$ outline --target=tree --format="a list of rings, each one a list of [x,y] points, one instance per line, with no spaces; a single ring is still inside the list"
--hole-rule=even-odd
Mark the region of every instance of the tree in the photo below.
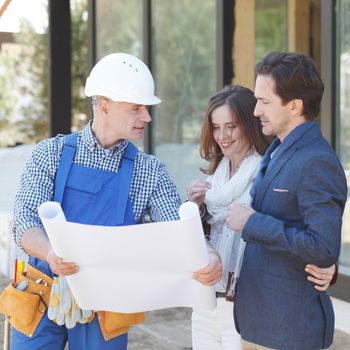
[[[167,1],[155,1],[153,18],[154,24],[153,42],[155,62],[154,63],[157,89],[161,92],[162,104],[156,106],[154,116],[156,125],[155,130],[156,144],[165,144],[172,143],[181,144],[186,143],[197,144],[208,99],[216,90],[216,81],[215,6],[215,1],[184,0],[179,2]]]
[[[81,129],[86,124],[87,120],[88,101],[84,94],[84,88],[89,69],[88,64],[88,28],[87,21],[88,17],[87,8],[87,0],[79,0],[77,1],[72,1],[71,10],[71,22],[72,40],[71,44],[72,48],[72,66],[71,70],[72,78],[72,129],[77,130]]]
[[[286,51],[288,43],[288,1],[285,0],[272,2],[268,0],[257,0],[256,3],[257,10],[256,11],[256,28],[255,39],[256,37],[255,46],[256,60],[260,60],[263,56],[272,51]]]
[[[6,141],[2,142],[1,146],[17,143],[35,143],[49,136],[49,80],[48,27],[43,34],[37,33],[31,23],[27,19],[22,19],[19,33],[14,36],[19,48],[19,54],[11,56],[11,63],[1,55],[0,58],[4,72],[4,76],[0,75],[0,88],[3,93],[0,96],[0,125],[2,134],[6,135]],[[72,53],[72,129],[79,129],[87,120],[87,103],[83,91],[88,69],[87,56],[88,47],[87,42],[87,0],[76,0],[71,2]],[[12,77],[16,77],[16,83],[11,83]],[[14,110],[16,115],[11,117]],[[17,101],[17,109],[15,106]]]
[[[15,82],[15,71],[14,66],[11,61],[11,57],[3,49],[0,53],[0,121],[0,147],[2,147],[12,143],[12,139],[14,138],[16,133],[15,122],[15,117],[16,97],[13,93]]]
[[[33,25],[28,20],[22,19],[20,31],[15,37],[16,41],[20,48],[20,53],[16,60],[16,75],[20,78],[19,85],[19,89],[21,97],[20,106],[21,119],[17,121],[17,128],[23,136],[22,143],[35,143],[44,138],[48,137],[48,124],[49,108],[48,85],[48,69],[49,65],[48,54],[48,33],[39,34],[35,32]]]

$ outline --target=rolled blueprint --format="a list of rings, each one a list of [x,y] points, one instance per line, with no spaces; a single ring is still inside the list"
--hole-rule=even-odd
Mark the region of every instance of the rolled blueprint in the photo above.
[[[49,202],[42,204],[39,208],[39,214],[55,253],[66,261],[71,261],[79,264],[79,272],[71,276],[67,276],[67,280],[79,306],[83,309],[102,310],[128,313],[175,307],[192,307],[198,309],[209,309],[216,306],[215,293],[213,287],[204,285],[192,279],[192,273],[197,270],[208,265],[209,259],[197,204],[190,202],[184,203],[179,210],[180,220],[173,221],[113,227],[109,226],[89,225],[67,222],[65,216],[59,203]]]

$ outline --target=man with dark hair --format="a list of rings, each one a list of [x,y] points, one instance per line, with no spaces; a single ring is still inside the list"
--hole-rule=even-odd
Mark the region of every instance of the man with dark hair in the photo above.
[[[297,53],[270,53],[256,65],[256,79],[255,94],[257,101],[254,114],[261,119],[263,134],[277,136],[267,151],[252,191],[252,208],[233,203],[227,221],[231,229],[241,233],[247,245],[237,289],[234,312],[236,326],[242,337],[243,349],[263,349],[268,348],[288,350],[316,349],[327,348],[332,344],[334,329],[334,313],[328,294],[315,288],[307,280],[307,269],[304,264],[313,264],[325,267],[334,264],[338,259],[340,251],[342,216],[347,196],[347,186],[343,169],[337,156],[322,135],[318,124],[313,121],[319,114],[324,85],[312,61],[308,56]]]

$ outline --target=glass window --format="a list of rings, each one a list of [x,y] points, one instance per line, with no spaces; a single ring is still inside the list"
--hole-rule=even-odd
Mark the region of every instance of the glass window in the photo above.
[[[48,136],[48,58],[48,38],[47,34],[48,24],[48,1],[29,0],[24,2],[19,0],[12,0],[1,18],[0,27],[0,147],[34,143]]]
[[[71,20],[71,44],[72,56],[71,68],[72,80],[71,84],[72,92],[72,128],[71,126],[72,131],[76,131],[82,129],[88,121],[88,107],[86,98],[84,92],[85,81],[89,71],[88,60],[88,21],[87,0],[70,0]]]
[[[123,52],[135,55],[140,58],[142,58],[142,11],[143,9],[141,1],[137,0],[100,0],[96,2],[96,40],[97,46],[96,48],[98,60],[110,53],[117,52]]]
[[[288,51],[288,0],[256,0],[255,4],[256,8],[256,20],[255,43],[255,57],[257,61],[270,51]]]
[[[98,60],[111,53],[119,52],[123,52],[134,55],[142,59],[143,47],[143,3],[139,0],[98,0],[96,4],[96,59]],[[143,149],[143,140],[133,142],[138,148]]]
[[[156,89],[163,102],[153,108],[152,139],[156,156],[165,161],[171,176],[176,182],[180,195],[185,198],[186,188],[190,181],[202,176],[198,168],[204,164],[199,155],[198,144],[202,124],[209,97],[216,91],[216,2],[211,0],[186,0],[168,1],[154,0],[152,4],[152,58]]]
[[[337,113],[337,149],[339,154],[347,176],[348,186],[350,183],[350,24],[349,20],[350,16],[350,0],[338,0],[337,5],[337,43],[338,47],[337,52]],[[348,200],[345,210],[343,221],[342,243],[340,261],[340,272],[350,275],[350,201]],[[350,194],[348,188],[348,194]]]

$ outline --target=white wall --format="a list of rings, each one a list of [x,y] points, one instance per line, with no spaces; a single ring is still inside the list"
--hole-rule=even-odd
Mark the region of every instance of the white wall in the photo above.
[[[17,191],[21,174],[26,161],[30,154],[33,147],[32,145],[22,145],[16,147],[0,148],[0,194],[1,192],[0,201],[0,212],[12,212],[14,203],[14,198]]]
[[[12,233],[12,221],[14,201],[15,195],[18,189],[21,174],[26,161],[30,154],[33,147],[32,145],[22,145],[22,146],[6,148],[0,148],[0,232],[0,255],[1,259],[0,264],[0,273],[9,277],[12,277],[13,273],[15,254],[20,255],[21,258],[25,258],[22,252],[18,251],[14,243]]]
[[[12,213],[0,212],[0,270],[0,274],[11,277],[13,273],[13,264],[15,253],[15,247],[11,233],[12,221]]]

